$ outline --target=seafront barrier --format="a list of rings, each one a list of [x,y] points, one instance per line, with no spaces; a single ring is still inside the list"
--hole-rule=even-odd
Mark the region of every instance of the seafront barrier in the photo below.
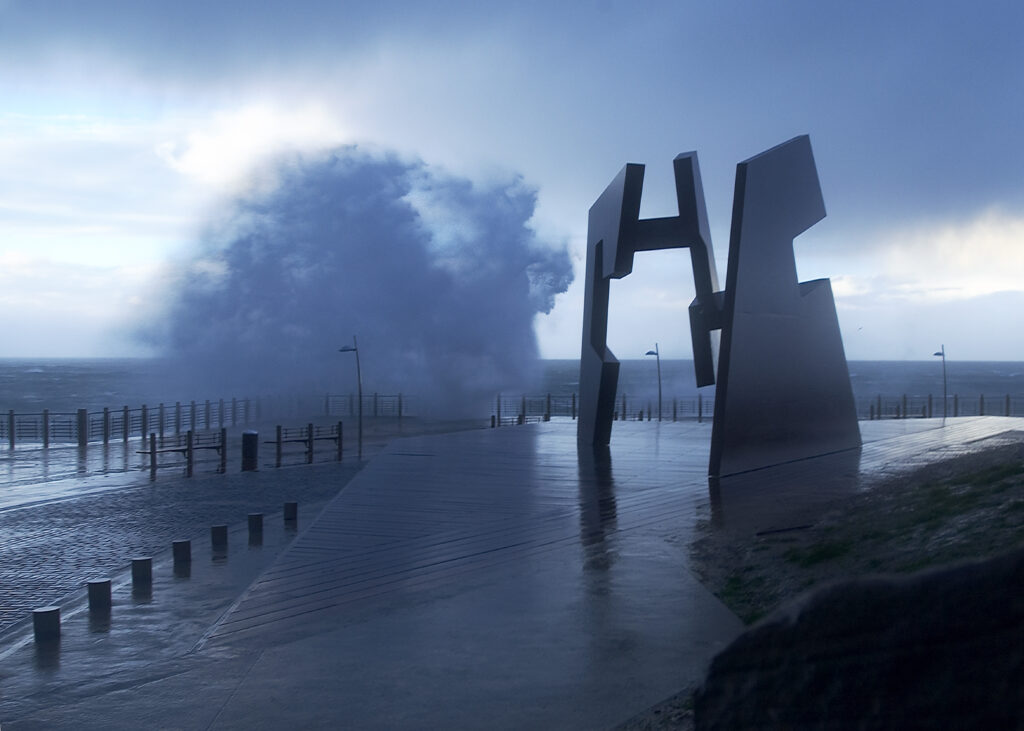
[[[161,445],[190,431],[194,433],[266,423],[269,419],[313,416],[358,418],[359,398],[353,394],[327,394],[322,397],[286,397],[234,398],[115,408],[53,412],[17,413],[10,409],[0,419],[0,446],[14,451],[19,445],[32,446],[105,444],[147,439],[153,433]],[[857,414],[861,420],[974,416],[981,415],[1024,416],[1024,397],[1007,395],[964,398],[952,393],[946,400],[944,411],[942,395],[904,395],[857,399]],[[491,402],[490,419],[494,426],[534,423],[557,418],[576,419],[579,396],[574,394],[498,395]],[[395,419],[416,416],[416,399],[403,394],[363,394],[363,419]],[[712,420],[715,398],[699,395],[661,399],[660,416],[662,421]],[[620,421],[659,420],[658,399],[620,394],[616,401],[615,419]]]
[[[949,395],[943,408],[943,395],[896,395],[856,399],[857,417],[862,420],[951,417],[988,415],[1001,416],[1024,416],[1024,397],[1014,397],[1008,394],[996,397],[981,395],[976,398],[961,398],[956,394]],[[494,425],[499,426],[545,421],[557,417],[577,418],[578,396],[574,393],[568,396],[543,395],[510,397],[499,395],[493,402],[491,418]],[[710,421],[714,411],[714,398],[699,394],[691,397],[661,399],[660,414],[662,421],[680,421],[685,420]],[[621,394],[616,399],[615,420],[635,421],[640,420],[659,420],[659,406],[657,398],[637,397]]]
[[[329,395],[322,397],[281,397],[237,398],[142,405],[138,407],[105,408],[101,410],[49,411],[21,413],[9,409],[0,420],[0,443],[12,451],[21,445],[47,448],[53,445],[77,445],[82,448],[95,443],[105,444],[147,439],[154,434],[161,445],[190,431],[194,433],[260,424],[275,418],[307,417],[316,414],[357,417],[359,399],[352,395]],[[409,416],[408,401],[403,395],[365,394],[362,401],[364,419]]]

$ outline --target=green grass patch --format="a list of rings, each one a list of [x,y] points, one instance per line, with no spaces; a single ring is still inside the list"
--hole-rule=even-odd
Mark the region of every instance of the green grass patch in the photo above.
[[[806,548],[787,550],[784,554],[784,558],[789,561],[805,568],[837,559],[849,553],[853,545],[852,541],[841,540],[843,541],[827,541],[812,545]]]
[[[993,466],[979,471],[967,476],[966,482],[974,487],[987,486],[1013,476],[1024,474],[1024,463],[1020,462],[1013,462],[1005,464]]]

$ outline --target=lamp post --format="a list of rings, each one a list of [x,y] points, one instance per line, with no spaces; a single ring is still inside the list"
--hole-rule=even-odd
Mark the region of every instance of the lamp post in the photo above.
[[[362,456],[363,434],[363,405],[360,364],[356,336],[353,334],[353,345],[340,347],[338,352],[354,352],[356,357],[357,375],[358,397],[358,457],[360,460]]]
[[[658,385],[658,406],[659,422],[662,422],[662,385],[660,365],[660,355],[658,343],[656,343],[656,348],[652,351],[650,350],[645,353],[645,356],[655,355],[657,363]]]
[[[946,361],[946,357],[943,344],[940,351],[934,353],[933,356],[940,357],[942,358],[943,373],[943,394],[944,398],[943,409],[943,419],[945,420],[947,413],[947,380]]]

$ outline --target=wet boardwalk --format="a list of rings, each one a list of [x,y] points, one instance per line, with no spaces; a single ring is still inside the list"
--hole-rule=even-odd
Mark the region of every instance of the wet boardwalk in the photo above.
[[[988,417],[973,419],[862,423],[863,450],[754,473],[709,488],[706,472],[710,424],[621,424],[607,454],[578,456],[571,422],[398,440],[368,465],[257,579],[192,638],[178,638],[193,651],[170,653],[127,631],[92,635],[89,643],[71,641],[78,629],[69,625],[59,663],[41,666],[26,649],[3,656],[0,673],[21,678],[19,688],[39,702],[0,702],[0,721],[6,727],[132,728],[147,720],[171,720],[179,728],[294,727],[409,728],[599,728],[613,726],[700,679],[710,658],[741,630],[740,621],[698,583],[689,570],[688,547],[702,519],[746,531],[785,528],[807,519],[825,498],[860,489],[912,467],[981,448],[1024,426],[1024,420]],[[151,658],[143,672],[110,661],[127,654]],[[90,676],[92,690],[67,691]],[[817,489],[821,501],[798,500]],[[232,571],[230,555],[219,571]]]

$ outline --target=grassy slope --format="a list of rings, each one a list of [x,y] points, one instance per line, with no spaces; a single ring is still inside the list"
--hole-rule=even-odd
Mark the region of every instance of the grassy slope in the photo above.
[[[716,532],[708,524],[702,525],[701,536],[690,548],[694,568],[704,583],[747,623],[752,623],[785,601],[821,583],[879,573],[905,573],[964,560],[991,556],[1024,544],[1024,444],[1015,444],[933,465],[921,471],[882,482],[840,504],[809,529],[761,536],[740,535]]]

